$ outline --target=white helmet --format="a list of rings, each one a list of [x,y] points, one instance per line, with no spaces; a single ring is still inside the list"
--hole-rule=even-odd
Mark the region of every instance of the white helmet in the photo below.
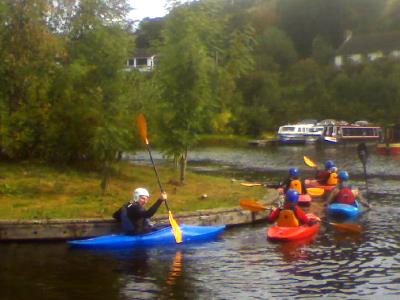
[[[147,189],[143,188],[138,188],[133,191],[133,199],[132,197],[133,202],[137,202],[139,200],[140,196],[145,196],[150,197],[150,195]]]

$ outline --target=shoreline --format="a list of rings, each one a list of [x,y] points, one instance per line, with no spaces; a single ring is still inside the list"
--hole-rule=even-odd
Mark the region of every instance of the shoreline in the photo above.
[[[118,222],[111,218],[95,218],[91,219],[49,219],[27,220],[0,220],[0,242],[34,242],[57,241],[62,241],[74,239],[80,239],[121,232],[120,227]],[[261,222],[266,221],[267,211],[256,213],[244,210],[239,207],[234,208],[201,210],[193,212],[173,214],[179,224],[204,225],[225,225],[231,227]],[[168,224],[168,215],[162,215],[151,219],[159,224]]]

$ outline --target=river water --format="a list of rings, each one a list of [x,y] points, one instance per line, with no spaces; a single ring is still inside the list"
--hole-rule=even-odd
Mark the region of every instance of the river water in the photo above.
[[[99,250],[82,250],[69,248],[65,243],[46,243],[0,244],[0,299],[236,299],[309,299],[313,298],[336,299],[400,299],[400,210],[398,206],[400,195],[400,160],[396,157],[378,155],[372,147],[367,165],[368,185],[368,198],[375,206],[356,221],[363,226],[362,232],[356,234],[338,231],[328,225],[322,225],[320,231],[313,239],[287,243],[272,243],[266,239],[267,224],[252,225],[229,229],[218,239],[209,243],[163,246],[141,249]],[[286,174],[289,167],[298,166],[304,176],[312,175],[312,171],[303,164],[303,155],[308,155],[321,164],[327,159],[333,159],[340,168],[348,170],[354,183],[366,194],[363,168],[358,159],[355,147],[319,147],[303,146],[250,148],[202,148],[190,152],[189,168],[195,171],[215,174],[239,180],[260,180],[273,183]],[[145,163],[148,159],[145,152],[132,156],[137,161]],[[322,204],[316,202],[308,209],[319,214],[322,210]],[[156,163],[162,163],[162,157],[155,152]]]

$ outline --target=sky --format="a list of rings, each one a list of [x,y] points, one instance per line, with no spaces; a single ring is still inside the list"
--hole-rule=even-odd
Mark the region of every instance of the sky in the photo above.
[[[133,9],[130,14],[130,19],[135,20],[140,20],[147,17],[151,18],[160,17],[164,16],[167,12],[165,8],[165,6],[166,0],[129,0],[129,2]]]

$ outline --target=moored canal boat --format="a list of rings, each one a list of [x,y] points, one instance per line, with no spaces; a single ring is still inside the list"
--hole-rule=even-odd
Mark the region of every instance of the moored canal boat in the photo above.
[[[382,138],[382,128],[378,126],[371,124],[366,121],[358,121],[352,124],[350,124],[344,121],[338,121],[324,126],[323,134],[324,138],[324,141],[328,143],[339,144],[351,142],[379,142]]]
[[[280,126],[277,133],[278,137],[280,143],[285,144],[302,144],[306,143],[307,139],[311,141],[310,137],[312,137],[313,133],[310,134],[310,129],[313,128],[316,123],[316,120],[304,120],[295,124],[287,124],[283,126]]]
[[[377,144],[377,150],[379,154],[388,155],[395,154],[393,155],[400,154],[400,124],[396,124],[396,125],[389,126],[385,128],[383,142]]]

